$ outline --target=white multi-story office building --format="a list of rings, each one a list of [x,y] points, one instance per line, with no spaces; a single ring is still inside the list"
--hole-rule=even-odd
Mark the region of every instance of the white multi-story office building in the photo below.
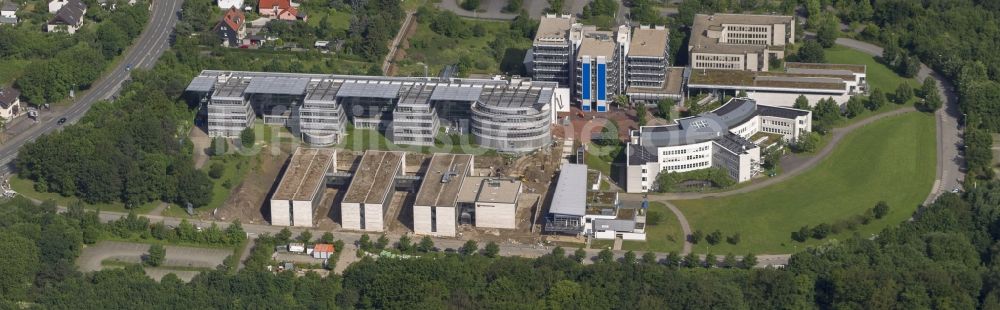
[[[582,39],[576,56],[577,96],[580,100],[582,111],[591,111],[604,112],[608,111],[609,103],[614,97],[620,93],[623,79],[622,55],[624,51],[622,46],[627,45],[628,35],[619,36],[609,31],[599,31],[591,25],[582,30]],[[618,30],[627,32],[629,28],[625,27]],[[626,40],[620,43],[619,40]]]
[[[766,139],[761,136],[776,135],[787,141],[792,141],[811,130],[811,112],[792,108],[760,105],[750,98],[734,98],[722,106],[705,114],[676,120],[675,124],[660,126],[644,126],[632,132],[631,141],[626,149],[626,178],[625,183],[627,192],[645,192],[653,190],[657,176],[661,173],[684,172],[715,167],[725,170],[737,182],[748,181],[760,172],[761,152],[758,142]]]
[[[791,16],[734,14],[717,14],[711,15],[697,14],[694,18],[688,50],[690,54],[689,59],[692,69],[742,70],[753,71],[768,71],[771,59],[784,59],[784,46],[795,43],[795,19]]]

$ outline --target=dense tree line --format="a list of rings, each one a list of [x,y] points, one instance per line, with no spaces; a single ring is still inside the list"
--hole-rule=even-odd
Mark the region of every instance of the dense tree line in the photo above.
[[[402,1],[390,0],[368,0],[366,1],[353,1],[352,6],[354,14],[349,28],[349,34],[346,44],[346,49],[370,61],[380,61],[388,52],[388,45],[399,30],[405,14],[401,5]]]
[[[211,198],[212,183],[206,173],[195,169],[191,159],[191,146],[187,139],[182,120],[190,115],[185,106],[177,104],[171,95],[178,96],[183,84],[166,76],[139,73],[132,78],[136,80],[123,91],[121,97],[112,102],[101,102],[95,105],[78,124],[67,127],[61,131],[41,137],[23,147],[15,163],[19,171],[19,176],[34,181],[36,190],[59,193],[66,196],[76,196],[89,203],[121,202],[131,207],[157,200],[200,206],[206,205]]]
[[[59,101],[69,96],[70,91],[87,89],[114,57],[118,56],[142,30],[148,18],[148,10],[145,4],[141,3],[136,5],[123,5],[111,12],[98,9],[91,10],[90,17],[97,20],[98,24],[89,24],[77,34],[45,33],[36,28],[24,27],[0,27],[0,61],[28,60],[33,62],[30,67],[16,82],[17,86],[22,92],[22,96],[30,103],[37,105]]]
[[[254,261],[248,261],[246,269],[233,275],[223,270],[202,273],[187,284],[170,275],[158,283],[146,277],[138,266],[81,274],[71,266],[81,247],[80,226],[97,216],[92,212],[73,211],[57,215],[52,206],[35,206],[22,199],[0,206],[0,245],[4,246],[5,266],[0,267],[0,302],[8,306],[24,301],[55,308],[70,307],[85,309],[173,307],[208,308],[254,307],[271,308],[481,308],[661,309],[677,307],[691,309],[863,309],[887,306],[921,309],[934,308],[987,309],[1000,305],[997,268],[1000,235],[995,228],[1000,221],[1000,183],[990,181],[961,195],[947,193],[898,227],[885,229],[873,238],[858,235],[793,255],[786,269],[738,269],[757,260],[749,254],[741,264],[734,256],[682,257],[674,253],[663,258],[629,253],[616,261],[608,250],[599,254],[589,266],[579,262],[590,259],[580,251],[570,254],[560,248],[538,259],[492,256],[489,243],[481,249],[475,244],[460,253],[434,255],[430,258],[361,260],[348,268],[342,277],[335,275],[323,278],[311,273],[299,278],[288,272],[273,274]],[[739,237],[713,232],[702,237],[720,242]],[[258,247],[261,262],[270,261],[271,246]],[[275,236],[262,236],[270,244],[278,241]],[[405,247],[421,247],[408,242]]]
[[[868,14],[867,1],[841,0],[833,4],[844,22],[861,24],[864,28],[860,35],[862,39],[872,41],[884,47],[883,61],[905,75],[916,75],[921,61],[939,72],[955,86],[962,112],[966,114],[965,121],[967,128],[977,127],[966,131],[966,153],[988,153],[991,144],[985,139],[977,139],[977,129],[993,132],[1000,131],[1000,58],[994,46],[1000,39],[1000,1],[944,1],[896,0],[871,2],[872,13]],[[965,178],[970,181],[993,176],[992,169],[982,169],[991,166],[990,156],[982,156],[968,162],[973,178]]]

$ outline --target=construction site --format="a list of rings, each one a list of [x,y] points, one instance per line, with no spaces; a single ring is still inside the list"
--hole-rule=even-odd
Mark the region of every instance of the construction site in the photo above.
[[[362,231],[397,235],[410,234],[513,243],[536,244],[542,241],[540,234],[546,197],[552,181],[563,158],[562,147],[547,146],[531,153],[518,156],[499,154],[464,155],[460,154],[429,154],[409,152],[371,150],[360,152],[330,148],[298,147],[296,143],[279,143],[272,150],[278,151],[256,154],[256,169],[250,169],[239,185],[234,186],[227,201],[214,212],[198,214],[201,218],[230,221],[238,219],[245,223],[266,223],[277,226],[311,227],[325,231]],[[419,229],[416,223],[432,223],[435,228]],[[475,221],[476,213],[487,215],[491,220]],[[425,218],[434,215],[433,220],[414,220],[422,214]],[[417,212],[417,205],[425,206],[424,213]],[[438,226],[443,231],[448,227],[447,233],[438,233]]]

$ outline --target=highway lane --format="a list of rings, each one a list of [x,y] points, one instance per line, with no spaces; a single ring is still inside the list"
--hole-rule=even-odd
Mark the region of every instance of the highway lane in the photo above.
[[[45,134],[61,128],[56,122],[60,118],[66,117],[68,123],[76,123],[89,109],[96,102],[110,98],[121,88],[122,83],[128,80],[130,75],[129,64],[133,68],[148,69],[152,68],[160,56],[169,46],[171,35],[176,24],[183,0],[154,0],[151,5],[150,18],[144,30],[127,50],[116,67],[94,83],[88,90],[78,93],[76,99],[70,107],[61,110],[57,109],[57,114],[42,117],[40,122],[30,124],[28,128],[7,139],[5,143],[0,146],[0,173],[6,174],[12,171],[12,163],[21,147],[28,142],[33,141]],[[31,120],[21,120],[27,122]]]

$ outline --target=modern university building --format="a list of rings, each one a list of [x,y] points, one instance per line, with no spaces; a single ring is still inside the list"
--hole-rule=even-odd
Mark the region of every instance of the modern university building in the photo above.
[[[558,110],[568,109],[569,99],[568,90],[558,88],[558,83],[533,81],[516,77],[509,79],[452,79],[253,72],[221,71],[205,70],[193,79],[187,88],[188,92],[198,97],[206,108],[208,135],[215,137],[237,137],[244,128],[252,127],[256,117],[262,118],[265,124],[285,126],[312,146],[328,146],[340,143],[345,137],[348,122],[357,128],[374,129],[384,133],[392,143],[406,145],[433,145],[440,132],[470,134],[480,146],[503,152],[519,153],[532,151],[551,143],[551,126]]]
[[[761,172],[761,148],[771,147],[774,143],[766,143],[777,140],[792,141],[811,131],[811,111],[783,107],[760,105],[752,98],[735,98],[713,111],[699,115],[676,120],[674,124],[658,126],[643,126],[631,132],[631,140],[626,149],[626,161],[625,184],[627,193],[652,191],[659,173],[684,172],[714,167],[724,169],[736,182],[746,182]]]

